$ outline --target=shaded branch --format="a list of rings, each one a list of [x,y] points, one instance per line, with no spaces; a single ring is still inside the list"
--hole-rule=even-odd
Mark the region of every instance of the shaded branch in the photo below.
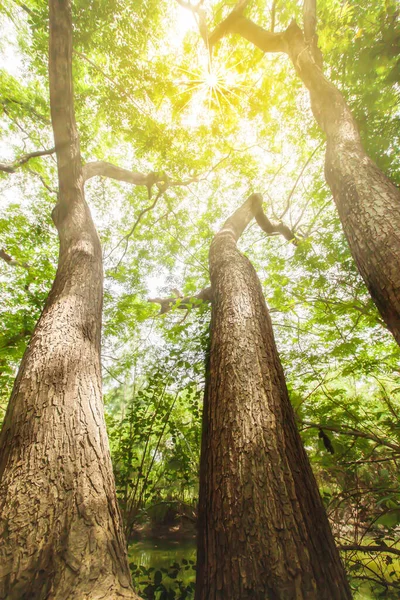
[[[363,438],[373,441],[380,445],[385,446],[390,448],[396,452],[400,452],[400,445],[394,444],[371,433],[366,433],[352,427],[342,428],[338,426],[333,426],[305,421],[299,420],[299,423],[308,427],[309,428],[313,428],[322,429],[334,432],[345,435]]]
[[[28,167],[27,169],[30,173],[39,178],[44,187],[51,193],[57,195],[58,193],[57,189],[53,188],[49,185],[41,174],[33,170]]]
[[[400,556],[400,549],[383,544],[377,545],[363,545],[353,544],[351,545],[339,545],[337,546],[340,551],[350,551],[373,552],[380,552],[391,553]]]
[[[220,23],[216,27],[212,33],[208,37],[210,47],[214,45],[228,33],[230,33],[234,24],[242,15],[250,0],[239,0],[229,15]]]
[[[265,52],[288,52],[288,45],[285,37],[285,33],[276,33],[270,32],[264,29],[250,20],[244,17],[239,13],[235,13],[235,8],[226,19],[219,24],[209,38],[210,45],[214,45],[222,38],[226,35],[232,33],[237,33]]]
[[[278,234],[283,236],[287,240],[291,242],[296,246],[298,245],[299,241],[296,237],[293,231],[285,224],[281,222],[275,224],[270,221],[266,216],[261,207],[255,214],[255,218],[257,222],[260,227],[267,235],[271,235]]]
[[[35,15],[33,11],[25,4],[16,0],[13,0],[15,4],[16,4],[21,8],[29,15],[32,17],[36,16]]]
[[[182,309],[189,310],[196,302],[201,301],[209,303],[212,302],[212,292],[211,287],[207,287],[202,290],[197,294],[193,296],[182,297],[179,292],[175,290],[177,293],[177,295],[165,299],[161,298],[148,299],[148,302],[161,304],[160,315],[170,311],[175,307]]]
[[[25,262],[23,263],[17,260],[12,258],[4,249],[0,249],[0,258],[4,260],[5,262],[11,266],[17,267],[21,267],[29,270],[30,269],[30,265],[29,264]]]
[[[53,148],[46,150],[42,150],[36,151],[29,153],[23,155],[11,163],[0,163],[0,171],[9,173],[13,173],[20,167],[31,159],[37,157],[49,155],[54,154],[56,150],[53,146]]]

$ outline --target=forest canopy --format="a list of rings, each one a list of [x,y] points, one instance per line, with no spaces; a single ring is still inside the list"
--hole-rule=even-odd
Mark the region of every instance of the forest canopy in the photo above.
[[[210,349],[211,304],[209,254],[214,237],[251,194],[262,194],[262,210],[269,225],[261,228],[252,220],[237,241],[240,252],[250,260],[260,280],[295,417],[353,593],[360,598],[398,598],[400,574],[400,494],[398,468],[400,449],[400,377],[398,321],[376,292],[379,287],[367,269],[373,258],[359,259],[352,238],[342,230],[351,219],[363,221],[363,215],[345,216],[335,195],[343,193],[343,182],[335,187],[324,160],[327,137],[332,166],[338,169],[331,133],[311,93],[312,107],[300,59],[282,51],[264,51],[236,28],[217,36],[239,4],[246,17],[273,35],[290,30],[291,23],[303,24],[303,3],[294,1],[172,0],[79,0],[72,2],[72,61],[73,97],[86,201],[99,236],[104,272],[101,351],[102,386],[105,418],[123,530],[129,544],[149,522],[160,528],[172,517],[177,522],[197,519],[202,406]],[[45,306],[59,266],[60,217],[52,211],[67,187],[60,180],[60,145],[55,144],[54,115],[49,78],[49,7],[40,0],[2,0],[0,16],[0,422],[4,417],[21,360]],[[400,184],[399,123],[399,21],[396,1],[318,0],[316,38],[307,39],[307,52],[321,52],[324,72],[350,110],[367,156],[393,185]],[[192,597],[193,585],[176,587],[176,596],[152,596],[163,582],[132,565],[135,590],[144,597]],[[82,270],[78,288],[101,311],[94,292],[100,269],[90,284]],[[365,244],[370,250],[375,242],[372,225]],[[344,178],[350,195],[354,181]]]

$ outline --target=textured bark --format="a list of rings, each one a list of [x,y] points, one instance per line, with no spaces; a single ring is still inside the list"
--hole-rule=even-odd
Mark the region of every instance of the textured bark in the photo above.
[[[366,154],[362,146],[358,129],[349,108],[340,92],[324,75],[322,69],[322,56],[316,45],[316,35],[312,36],[315,14],[315,2],[310,0],[305,7],[306,28],[308,36],[314,38],[308,41],[294,21],[284,33],[271,33],[241,15],[240,11],[228,16],[209,37],[215,42],[228,33],[237,33],[265,52],[283,52],[288,54],[297,73],[310,92],[312,110],[317,122],[328,138],[325,164],[325,175],[337,207],[339,215],[352,255],[373,299],[387,326],[400,346],[400,236],[400,191]]]
[[[210,251],[210,272],[213,294],[211,342],[204,411],[200,482],[198,570],[196,600],[343,600],[352,598],[311,468],[297,430],[274,340],[271,323],[258,278],[250,262],[237,250],[236,241],[247,224],[260,209],[261,197],[253,194],[214,238]]]
[[[289,55],[299,75],[310,92],[311,104],[314,116],[327,137],[327,147],[325,161],[325,176],[332,192],[349,246],[358,268],[382,317],[400,346],[400,191],[385,175],[366,154],[363,148],[357,126],[349,108],[339,90],[326,79],[305,42],[301,31],[296,25],[292,25],[287,32]]]
[[[100,350],[102,295],[102,258],[99,240],[85,199],[78,136],[74,117],[71,62],[72,40],[71,6],[69,0],[50,0],[50,94],[52,119],[57,155],[59,182],[59,201],[52,215],[59,232],[60,250],[57,274],[45,307],[23,358],[8,407],[0,438],[0,600],[63,600],[137,598],[132,589],[120,516],[117,504],[102,405]]]

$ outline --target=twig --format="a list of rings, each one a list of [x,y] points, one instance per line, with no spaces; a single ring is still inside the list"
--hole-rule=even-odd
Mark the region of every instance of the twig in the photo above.
[[[283,212],[280,217],[282,219],[290,208],[291,199],[296,189],[298,184],[302,177],[306,169],[310,163],[312,159],[316,153],[320,148],[325,141],[321,141],[318,145],[313,151],[303,166],[300,172],[297,177],[295,182],[290,192],[286,202],[286,206]]]

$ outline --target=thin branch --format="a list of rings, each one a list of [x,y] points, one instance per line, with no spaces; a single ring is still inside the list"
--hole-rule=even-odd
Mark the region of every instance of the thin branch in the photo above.
[[[374,545],[361,545],[354,544],[350,545],[338,545],[338,549],[342,551],[350,551],[373,552],[378,552],[391,553],[400,556],[400,549],[395,548],[391,546],[387,546],[386,544]]]
[[[149,200],[151,197],[151,188],[155,183],[159,191],[153,203],[140,212],[133,226],[129,232],[119,240],[117,244],[108,254],[105,258],[109,258],[114,251],[126,240],[126,245],[122,256],[118,262],[115,268],[119,266],[127,251],[129,240],[143,216],[155,207],[162,194],[170,187],[188,186],[192,183],[196,183],[207,180],[207,177],[228,157],[224,157],[207,171],[204,177],[198,176],[194,176],[186,180],[171,180],[167,174],[163,173],[152,172],[146,175],[121,168],[104,161],[97,161],[88,163],[83,167],[84,181],[97,175],[111,178],[136,185],[145,185],[148,190]]]
[[[366,433],[364,432],[349,426],[346,428],[342,428],[338,426],[334,426],[317,423],[311,423],[313,422],[299,420],[299,423],[309,428],[315,428],[322,429],[334,432],[345,435],[358,437],[370,440],[375,442],[380,445],[388,447],[397,452],[400,452],[400,446],[387,441],[377,436],[372,433]]]
[[[120,246],[122,242],[126,242],[124,251],[117,264],[115,268],[116,270],[125,256],[129,245],[129,240],[134,233],[140,221],[144,215],[155,207],[158,201],[163,194],[164,190],[160,190],[156,196],[152,204],[144,208],[139,214],[133,226],[129,232],[122,238],[106,257],[107,258]]]
[[[30,116],[34,116],[42,123],[46,125],[50,125],[50,120],[44,115],[36,111],[32,106],[33,105],[21,101],[9,96],[1,101],[1,105],[3,108],[4,112],[11,121],[22,131],[26,134],[28,133],[24,130],[18,122],[16,118],[11,115],[8,108],[11,104],[15,104],[28,110],[30,115]]]
[[[271,223],[264,213],[262,207],[263,196],[258,193],[253,193],[247,199],[225,222],[220,230],[213,239],[215,239],[219,236],[228,234],[233,236],[236,242],[254,217],[261,229],[269,235],[280,234],[297,245],[297,241],[292,231],[285,225],[281,223],[275,225]],[[183,298],[178,291],[176,296],[164,299],[160,298],[150,299],[147,301],[157,303],[161,305],[160,314],[164,314],[170,310],[175,306],[182,309],[190,309],[197,299],[207,302],[212,302],[212,291],[211,287],[207,287],[194,296]]]
[[[36,151],[29,153],[23,155],[11,163],[0,163],[0,171],[9,173],[13,173],[20,167],[31,159],[37,157],[49,155],[54,154],[56,150],[53,146],[53,148],[46,150],[42,150]]]
[[[102,362],[102,365],[101,365],[109,375],[110,377],[116,381],[122,386],[125,384],[113,374]]]
[[[16,4],[21,8],[29,15],[32,17],[35,16],[35,13],[25,4],[16,0],[13,0],[15,4]]]
[[[310,155],[299,173],[286,201],[286,206],[283,212],[280,217],[282,219],[285,214],[286,214],[290,207],[290,202],[299,182],[312,159],[316,153],[326,141],[321,141],[318,145],[313,151]]]
[[[21,267],[29,270],[30,269],[30,265],[26,262],[22,263],[21,262],[17,260],[12,258],[4,249],[0,249],[0,258],[4,260],[5,262],[11,266],[17,267]]]
[[[316,33],[316,25],[317,21],[316,14],[316,0],[304,0],[303,11],[303,16],[304,32],[305,38],[308,43],[312,43],[314,41]]]
[[[27,337],[32,335],[32,331],[28,329],[23,329],[23,330],[16,334],[0,345],[0,349],[9,348],[10,348],[14,346],[23,339]]]
[[[51,187],[46,181],[42,175],[35,171],[29,168],[27,168],[28,172],[39,178],[43,185],[50,193],[55,194],[57,195],[58,193],[57,189]]]
[[[272,6],[271,9],[271,30],[270,28],[271,33],[274,33],[275,25],[276,8],[277,0],[273,0]]]
[[[180,309],[188,310],[193,307],[196,303],[199,304],[199,301],[210,303],[212,302],[212,292],[211,287],[207,287],[202,290],[197,294],[193,296],[182,297],[178,291],[176,296],[170,297],[165,299],[161,298],[148,299],[148,302],[161,304],[160,315],[170,311],[175,306]]]

